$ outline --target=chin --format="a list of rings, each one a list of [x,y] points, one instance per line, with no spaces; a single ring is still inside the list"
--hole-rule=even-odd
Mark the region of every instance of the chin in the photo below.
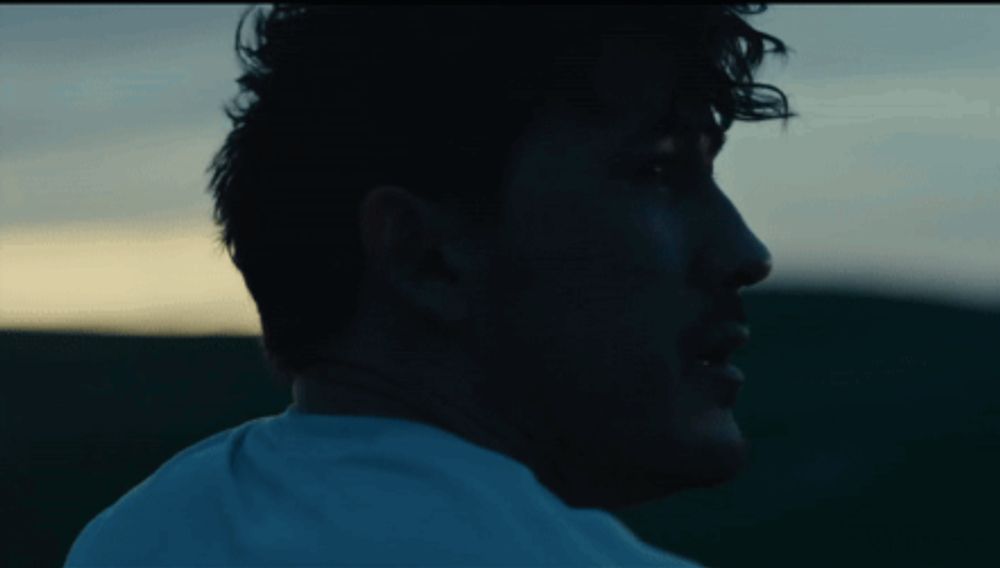
[[[620,511],[662,500],[685,490],[716,487],[728,483],[741,474],[748,463],[748,445],[742,437],[693,440],[661,455],[670,457],[668,462],[648,463],[643,467],[631,468],[632,473],[621,474],[630,468],[618,469],[618,476],[586,479],[586,486],[563,486],[561,495],[568,504],[577,507],[594,507],[611,511]]]
[[[685,457],[684,463],[680,468],[679,477],[685,479],[687,488],[704,488],[716,486],[730,482],[745,470],[749,461],[749,444],[741,434],[736,436],[717,437],[709,440],[701,440],[682,453]]]

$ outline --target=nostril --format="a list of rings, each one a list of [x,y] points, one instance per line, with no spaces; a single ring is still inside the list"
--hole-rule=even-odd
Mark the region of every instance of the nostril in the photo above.
[[[752,286],[766,279],[770,274],[773,268],[773,263],[771,257],[767,256],[761,260],[747,263],[740,272],[739,279],[737,286],[746,287]]]

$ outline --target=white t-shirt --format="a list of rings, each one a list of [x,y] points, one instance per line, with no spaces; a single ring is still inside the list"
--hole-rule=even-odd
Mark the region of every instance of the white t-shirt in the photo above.
[[[643,543],[612,515],[599,509],[571,509],[540,483],[526,466],[504,455],[476,445],[442,429],[424,423],[393,418],[302,413],[293,403],[281,414],[257,418],[217,433],[183,450],[90,521],[74,541],[66,561],[66,567],[107,566],[659,566],[691,568],[698,564]]]

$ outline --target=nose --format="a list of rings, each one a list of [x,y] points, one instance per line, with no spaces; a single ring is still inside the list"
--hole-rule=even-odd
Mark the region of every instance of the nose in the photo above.
[[[766,279],[770,274],[773,268],[773,261],[771,256],[765,245],[759,241],[756,237],[753,237],[762,252],[751,255],[745,261],[741,263],[733,270],[731,275],[723,282],[723,287],[728,287],[737,289],[752,286]]]
[[[754,285],[766,279],[773,270],[773,258],[767,247],[751,230],[746,224],[739,213],[731,203],[727,203],[724,219],[724,227],[716,225],[722,230],[717,232],[707,260],[711,265],[710,278],[714,287],[729,290],[736,290]]]

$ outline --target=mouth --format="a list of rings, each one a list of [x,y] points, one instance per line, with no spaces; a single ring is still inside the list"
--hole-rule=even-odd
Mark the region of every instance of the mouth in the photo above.
[[[731,365],[730,357],[726,356],[721,357],[699,357],[695,359],[694,366],[700,368],[706,368],[725,367]]]
[[[727,322],[703,333],[697,338],[689,352],[693,354],[692,358],[696,366],[704,367],[723,366],[730,365],[734,353],[748,342],[750,338],[750,333],[747,327],[735,322]]]
[[[745,379],[743,372],[736,366],[726,363],[715,363],[699,361],[689,375],[697,384],[704,385],[705,391],[721,408],[732,409],[736,405],[738,396],[744,385]]]
[[[728,386],[728,390],[738,389],[745,381],[745,377],[740,369],[732,364],[732,358],[735,352],[749,341],[750,336],[748,327],[736,322],[727,322],[703,333],[696,341],[691,351],[692,355],[688,360],[689,374],[701,376]]]
[[[745,382],[745,377],[740,368],[730,363],[722,363],[700,362],[693,368],[693,374],[706,376],[728,382],[742,384]]]

